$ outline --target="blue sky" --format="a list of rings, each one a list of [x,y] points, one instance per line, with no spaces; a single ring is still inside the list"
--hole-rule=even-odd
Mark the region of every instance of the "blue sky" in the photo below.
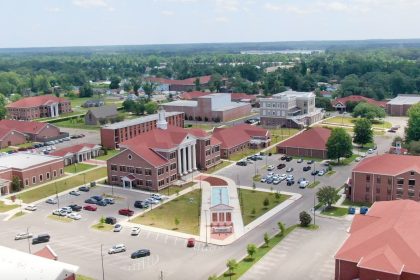
[[[420,31],[418,17],[420,13],[420,0],[241,0],[0,0],[0,48],[11,47],[64,46],[155,44],[218,42],[247,42],[270,41],[372,39],[379,38],[420,38]]]

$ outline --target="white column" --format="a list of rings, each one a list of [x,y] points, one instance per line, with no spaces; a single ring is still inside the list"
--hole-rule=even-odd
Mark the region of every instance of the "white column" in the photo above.
[[[185,176],[188,172],[187,171],[186,156],[186,148],[183,148],[182,151],[183,156],[182,160],[183,166],[183,173]]]
[[[188,172],[192,172],[192,145],[189,145],[188,148]]]
[[[59,116],[59,107],[57,103],[56,106],[56,115]]]
[[[181,176],[182,175],[182,171],[181,156],[181,149],[179,149],[177,150],[178,168],[178,172]]]
[[[52,104],[50,107],[50,116],[53,117],[54,117],[54,112]]]
[[[193,145],[192,148],[192,155],[193,169],[194,171],[197,170],[196,161],[196,145]]]

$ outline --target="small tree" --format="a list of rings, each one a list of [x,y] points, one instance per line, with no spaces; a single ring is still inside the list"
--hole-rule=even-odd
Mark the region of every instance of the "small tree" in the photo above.
[[[265,233],[263,239],[264,237],[264,242],[266,247],[270,246],[269,245],[269,241],[270,239],[268,233]]]
[[[270,203],[268,198],[266,197],[263,202],[263,204],[264,208],[268,208],[268,207]]]
[[[284,224],[282,222],[278,222],[278,226],[280,233],[279,231],[279,236],[284,236],[285,232],[286,229]]]
[[[323,204],[323,205],[327,205],[327,208],[331,208],[331,205],[338,201],[339,197],[336,190],[333,187],[329,186],[324,186],[318,190],[316,194],[319,202]]]
[[[227,267],[229,271],[229,275],[233,275],[234,274],[234,270],[237,268],[238,264],[236,260],[234,259],[229,259],[226,264]]]
[[[11,184],[12,190],[13,192],[17,192],[21,190],[21,185],[19,177],[15,176],[14,177],[13,175]]]
[[[364,118],[360,118],[362,119],[357,120],[355,124],[354,131],[354,137],[353,142],[357,144],[359,144],[363,147],[365,144],[373,142],[373,136],[372,125],[370,121]]]
[[[281,196],[282,195],[278,192],[275,193],[275,198],[276,200],[280,200]]]
[[[312,219],[310,215],[305,211],[302,211],[299,215],[300,225],[303,227],[308,227],[311,223]]]
[[[100,227],[104,227],[105,221],[104,215],[103,217],[102,215],[99,221],[100,225]]]
[[[180,220],[176,217],[175,216],[174,223],[177,230],[179,223],[180,225]]]
[[[247,245],[247,252],[249,256],[250,260],[253,260],[253,255],[256,253],[257,247],[255,244],[251,243]]]

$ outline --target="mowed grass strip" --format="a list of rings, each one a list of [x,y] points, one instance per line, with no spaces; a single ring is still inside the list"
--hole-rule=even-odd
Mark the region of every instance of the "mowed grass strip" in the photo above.
[[[201,209],[201,190],[197,189],[190,192],[164,204],[159,206],[153,206],[154,209],[142,215],[140,215],[133,219],[132,222],[149,226],[157,227],[169,230],[175,230],[190,234],[199,235],[199,216]],[[179,223],[177,226],[174,219],[178,219]]]
[[[120,151],[121,150],[117,150],[113,149],[115,150],[107,150],[107,154],[105,155],[100,156],[95,158],[97,160],[107,160],[112,157],[119,153]]]
[[[87,183],[97,180],[101,178],[106,177],[107,173],[106,167],[100,167],[82,174],[77,175],[69,178],[50,183],[41,187],[30,190],[17,195],[18,198],[22,199],[24,203],[30,203],[41,199],[46,198],[56,193],[56,186],[58,193],[84,184],[84,176]]]
[[[220,163],[212,167],[207,169],[207,170],[204,172],[209,174],[214,173],[232,164],[232,162],[226,161],[221,161]]]
[[[261,191],[244,189],[238,188],[238,195],[240,200],[242,216],[244,224],[245,225],[250,223],[276,206],[288,199],[291,196],[281,194],[279,199],[276,199],[275,193],[263,192]],[[268,197],[269,205],[264,207],[264,201]]]
[[[6,205],[4,202],[0,201],[0,213],[9,211],[18,207],[20,206],[15,204],[10,205]]]
[[[337,217],[341,217],[347,215],[348,211],[348,208],[338,207],[330,207],[332,208],[327,208],[322,211],[321,214],[329,216]]]
[[[91,169],[95,167],[95,165],[86,164],[82,163],[79,163],[70,165],[64,167],[64,172],[67,173],[76,173],[84,171]]]

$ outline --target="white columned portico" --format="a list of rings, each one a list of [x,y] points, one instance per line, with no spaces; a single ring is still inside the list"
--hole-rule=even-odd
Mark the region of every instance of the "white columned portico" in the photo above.
[[[177,151],[178,155],[177,153],[178,163],[177,162],[178,166],[178,172],[181,176],[183,172],[182,173],[182,168],[181,157],[182,157],[181,153],[181,149],[178,149]]]
[[[192,145],[192,156],[193,170],[195,171],[197,170],[196,163],[196,145]]]
[[[182,157],[183,165],[183,173],[185,176],[188,172],[187,171],[187,164],[186,159],[187,161],[186,154],[186,148],[184,148],[182,149],[183,159]]]
[[[188,172],[192,172],[192,145],[189,145],[188,148]]]

